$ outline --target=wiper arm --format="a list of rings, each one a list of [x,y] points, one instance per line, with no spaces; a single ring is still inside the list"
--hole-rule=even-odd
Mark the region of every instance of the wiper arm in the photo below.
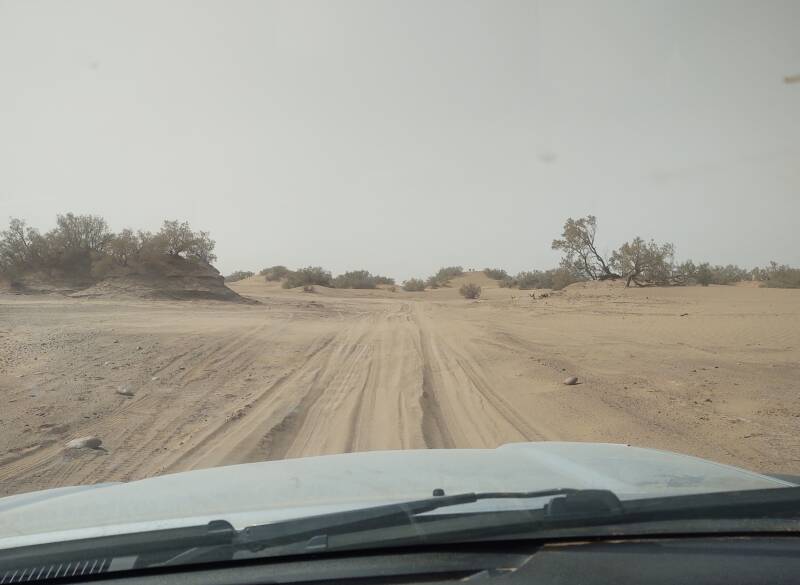
[[[238,534],[229,522],[222,520],[215,520],[202,525],[130,533],[24,546],[11,549],[0,550],[0,570],[36,564],[45,558],[49,564],[67,563],[74,560],[96,559],[157,554],[167,550],[178,550],[199,547],[209,547],[230,545]]]
[[[568,488],[557,488],[553,489],[527,492],[491,492],[467,493],[452,495],[439,495],[423,499],[289,520],[244,528],[236,539],[236,544],[254,551],[269,547],[305,542],[316,536],[326,536],[380,528],[396,524],[413,524],[417,515],[443,508],[492,499],[528,499],[572,495],[584,492],[602,492],[610,495],[619,503],[610,491],[598,490],[580,490]]]

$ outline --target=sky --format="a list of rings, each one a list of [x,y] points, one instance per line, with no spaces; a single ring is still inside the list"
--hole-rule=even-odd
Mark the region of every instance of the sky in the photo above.
[[[163,219],[187,219],[195,229],[208,230],[217,242],[218,268],[224,273],[281,264],[293,267],[320,265],[336,273],[361,268],[402,279],[432,274],[439,266],[502,267],[511,272],[556,266],[559,255],[549,248],[567,217],[597,215],[599,248],[606,253],[635,236],[673,242],[678,258],[753,266],[775,261],[800,265],[800,84],[784,84],[784,77],[800,73],[800,1],[417,0],[257,1],[221,0],[0,0],[0,220],[18,216],[43,230],[53,227],[57,213],[101,214],[115,231],[127,227],[157,230]]]

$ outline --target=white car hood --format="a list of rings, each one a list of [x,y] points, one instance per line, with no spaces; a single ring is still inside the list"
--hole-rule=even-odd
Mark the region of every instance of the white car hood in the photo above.
[[[259,523],[431,496],[436,487],[449,494],[486,491],[528,491],[560,487],[610,489],[623,499],[789,486],[793,484],[752,472],[680,454],[615,444],[542,442],[510,444],[494,449],[382,451],[324,456],[236,465],[184,472],[125,483],[60,488],[0,498],[0,548],[170,527],[204,524],[211,520],[225,519],[238,528]],[[531,506],[532,502],[507,501],[479,504],[492,507]]]

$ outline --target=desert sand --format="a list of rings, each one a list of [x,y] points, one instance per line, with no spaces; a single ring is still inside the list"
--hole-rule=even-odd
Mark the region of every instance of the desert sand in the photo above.
[[[0,295],[0,495],[60,486],[130,480],[196,468],[321,454],[386,449],[494,447],[507,442],[554,440],[615,442],[678,451],[765,472],[800,473],[800,291],[736,286],[625,289],[617,283],[580,283],[550,296],[500,288],[481,273],[470,273],[447,288],[421,293],[335,290],[316,287],[314,293],[284,290],[255,276],[230,287],[259,304],[206,301],[156,301],[131,298],[67,298],[56,295]],[[483,298],[472,302],[459,297],[458,285],[471,280],[483,285]],[[65,449],[67,441],[93,434],[102,440],[101,449]],[[578,385],[563,385],[568,376],[578,376]]]

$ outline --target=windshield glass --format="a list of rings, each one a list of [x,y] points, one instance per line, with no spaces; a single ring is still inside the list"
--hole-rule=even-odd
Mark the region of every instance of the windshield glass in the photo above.
[[[554,510],[580,508],[586,534],[604,522],[640,523],[633,502],[669,498],[688,509],[699,505],[707,528],[753,514],[753,500],[721,512],[705,509],[704,494],[752,491],[768,505],[770,490],[800,483],[800,237],[797,230],[800,181],[800,3],[709,2],[479,1],[203,2],[0,0],[0,476],[0,552],[59,543],[45,554],[64,554],[66,543],[128,535],[125,552],[141,553],[141,534],[174,542],[181,556],[188,542],[222,546],[238,555],[260,547],[296,553],[343,545],[373,549],[433,529],[443,539],[482,538],[470,519],[484,513],[485,536],[539,530]],[[323,516],[325,525],[282,524],[298,541],[255,543],[245,530]],[[419,512],[390,506],[456,494],[500,494]],[[389,505],[389,520],[339,515]],[[783,499],[769,514],[792,510]],[[656,514],[643,532],[668,518]]]

